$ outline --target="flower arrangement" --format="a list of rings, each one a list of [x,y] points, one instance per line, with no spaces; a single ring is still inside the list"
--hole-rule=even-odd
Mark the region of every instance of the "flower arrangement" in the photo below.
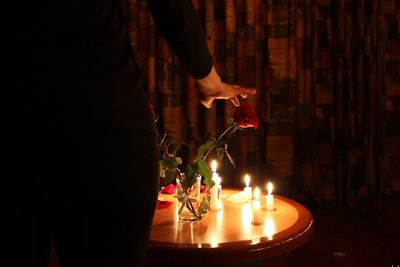
[[[258,120],[255,112],[247,102],[243,102],[240,106],[235,109],[234,115],[233,119],[223,133],[216,138],[210,138],[201,143],[195,150],[195,155],[192,161],[182,168],[182,159],[177,155],[182,145],[188,145],[183,142],[175,140],[171,137],[165,134],[159,138],[160,168],[160,176],[164,185],[169,184],[175,181],[180,188],[179,200],[183,202],[181,209],[185,208],[192,212],[196,219],[201,219],[203,215],[208,211],[209,203],[208,192],[215,184],[212,178],[212,173],[206,162],[207,158],[214,149],[218,159],[222,160],[225,155],[234,167],[235,161],[228,151],[228,145],[226,141],[229,136],[239,129],[250,128],[258,129]],[[201,175],[205,189],[205,197],[194,208],[193,201],[190,197],[190,192],[193,186]]]

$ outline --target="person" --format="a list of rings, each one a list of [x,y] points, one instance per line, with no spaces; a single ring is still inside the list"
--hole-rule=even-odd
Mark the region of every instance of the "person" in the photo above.
[[[152,219],[156,204],[158,184],[158,153],[154,121],[140,81],[140,74],[128,36],[128,0],[70,0],[66,1],[31,1],[22,9],[19,18],[25,26],[18,28],[17,45],[14,61],[18,63],[9,68],[20,75],[12,85],[14,96],[10,98],[12,119],[7,128],[10,147],[8,152],[9,177],[14,184],[9,187],[13,196],[11,203],[12,214],[7,217],[14,230],[8,249],[18,254],[11,262],[17,266],[47,266],[51,240],[54,239],[57,256],[61,267],[76,266],[140,266],[144,264]],[[245,97],[249,94],[254,94],[255,90],[228,84],[222,82],[214,67],[199,20],[190,0],[146,0],[157,27],[191,76],[197,80],[202,104],[209,108],[215,99],[229,99],[235,106],[239,105],[238,96]]]

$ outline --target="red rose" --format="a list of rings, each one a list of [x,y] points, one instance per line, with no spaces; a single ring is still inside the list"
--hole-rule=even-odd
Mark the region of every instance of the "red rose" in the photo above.
[[[255,112],[252,108],[247,102],[243,102],[240,106],[235,109],[234,116],[234,120],[240,128],[248,128],[252,127],[256,129],[258,128],[258,120],[257,116]]]
[[[151,103],[150,102],[149,106],[152,113],[155,118],[155,109],[153,104]]]

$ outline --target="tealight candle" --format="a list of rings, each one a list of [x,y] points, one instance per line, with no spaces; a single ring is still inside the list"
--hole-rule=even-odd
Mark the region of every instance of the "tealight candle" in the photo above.
[[[252,223],[255,224],[261,224],[262,222],[261,210],[260,195],[260,190],[257,186],[254,191],[254,200],[252,204]]]
[[[252,197],[252,189],[249,185],[250,181],[250,176],[247,174],[246,173],[244,180],[245,178],[245,185],[244,189],[245,195],[249,201]]]
[[[215,184],[214,185],[211,189],[210,206],[211,209],[215,210],[219,210],[218,203],[220,186],[221,180],[217,172],[216,173],[217,163],[214,159],[211,164],[212,172],[212,180],[213,180]]]
[[[274,198],[272,194],[273,185],[270,181],[267,185],[267,189],[266,202],[266,207],[267,211],[273,211],[275,209],[274,206]]]

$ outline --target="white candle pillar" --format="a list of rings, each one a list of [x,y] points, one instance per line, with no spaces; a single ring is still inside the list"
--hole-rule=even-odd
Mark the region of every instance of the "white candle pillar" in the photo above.
[[[252,197],[252,189],[249,185],[250,181],[250,176],[247,174],[246,173],[244,180],[245,178],[245,184],[244,191],[245,195],[249,201]]]
[[[272,194],[273,186],[271,182],[270,181],[267,185],[267,189],[266,202],[266,207],[267,211],[274,211],[274,198]]]
[[[215,160],[213,160],[211,164],[212,170],[212,180],[213,180],[215,184],[214,185],[211,189],[210,206],[211,209],[213,210],[217,210],[219,209],[218,202],[219,198],[218,193],[220,186],[221,179],[220,178],[217,172],[216,173],[217,164]]]

